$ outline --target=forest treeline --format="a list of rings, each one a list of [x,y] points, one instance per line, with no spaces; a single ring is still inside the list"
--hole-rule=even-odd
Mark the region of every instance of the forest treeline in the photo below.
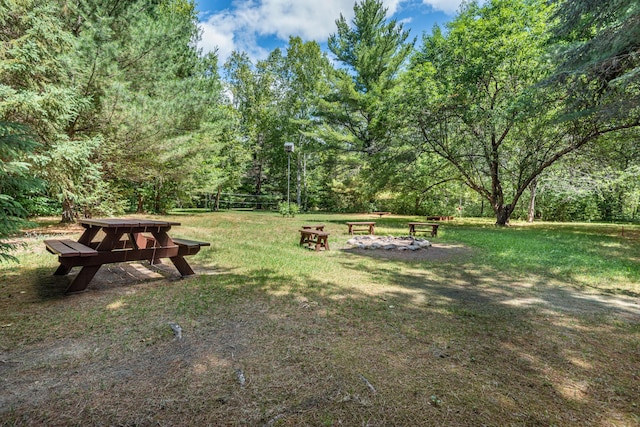
[[[0,199],[3,236],[17,229],[20,219],[32,215],[60,215],[64,222],[83,216],[113,215],[128,212],[162,213],[172,208],[215,203],[221,194],[255,194],[286,201],[288,153],[282,149],[285,142],[294,142],[295,150],[291,157],[291,198],[303,210],[362,211],[381,210],[412,214],[494,216],[497,224],[506,224],[511,217],[549,220],[638,220],[640,200],[640,4],[633,0],[494,0],[464,2],[456,16],[447,24],[413,40],[401,23],[389,18],[380,0],[363,0],[354,4],[355,18],[336,17],[336,28],[323,51],[318,43],[291,37],[286,48],[273,50],[266,59],[253,62],[245,52],[235,52],[221,65],[215,53],[203,54],[197,48],[200,35],[196,4],[189,0],[77,0],[1,0],[0,5]]]

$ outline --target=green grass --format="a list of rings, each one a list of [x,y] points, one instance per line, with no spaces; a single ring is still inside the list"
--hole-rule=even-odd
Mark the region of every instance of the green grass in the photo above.
[[[0,264],[0,367],[4,381],[0,387],[0,425],[185,425],[249,425],[638,425],[640,346],[640,241],[620,236],[620,226],[603,224],[514,224],[507,228],[496,228],[487,220],[456,220],[442,225],[426,256],[402,258],[348,250],[346,221],[374,220],[377,234],[407,235],[406,223],[419,217],[311,214],[285,218],[276,213],[244,212],[182,212],[169,217],[182,224],[170,231],[173,236],[212,242],[189,261],[199,275],[181,281],[171,268],[164,268],[165,279],[108,283],[108,273],[84,294],[62,297],[68,278],[52,276],[57,258],[43,250],[45,235],[79,236],[80,228],[61,228],[45,219],[16,254],[21,264]],[[301,224],[325,223],[330,234],[331,251],[314,252],[297,246]],[[175,340],[168,322],[182,325],[184,339]],[[247,377],[246,385],[239,384],[238,371]],[[449,250],[453,256],[429,257]]]

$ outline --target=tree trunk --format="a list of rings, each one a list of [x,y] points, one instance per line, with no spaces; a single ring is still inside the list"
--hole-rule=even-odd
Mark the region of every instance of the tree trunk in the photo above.
[[[215,211],[219,211],[220,200],[221,194],[221,187],[218,187],[218,188],[216,196],[214,209]]]
[[[254,154],[254,169],[256,174],[255,179],[255,190],[254,195],[258,196],[261,195],[261,191],[263,183],[262,180],[263,165],[263,161],[257,150]],[[257,137],[258,145],[257,143],[258,150],[261,150],[264,144],[264,136],[260,133]],[[256,203],[256,209],[261,210],[262,208],[262,204],[258,197]]]
[[[496,210],[496,221],[495,226],[505,226],[509,224],[510,215],[511,215],[513,211],[513,207],[508,204],[503,206],[499,206]]]
[[[62,203],[62,209],[63,207],[61,222],[64,223],[73,223],[75,220],[75,215],[73,203],[70,199],[66,198],[64,199]]]
[[[529,223],[533,223],[535,216],[535,201],[537,193],[537,178],[534,178],[531,183],[529,188],[531,193],[529,206],[528,211],[528,221]]]
[[[301,207],[301,194],[302,180],[300,162],[301,164],[301,158],[299,154],[296,157],[296,200],[298,207]]]
[[[144,197],[142,194],[138,194],[137,197],[137,204],[136,213],[138,213],[139,214],[144,212]]]
[[[255,185],[255,195],[258,196],[261,194],[262,182],[262,163],[260,162],[257,166],[257,173]],[[258,197],[256,201],[256,209],[260,210],[261,208],[262,210],[262,204]]]
[[[302,160],[302,169],[303,179],[304,205],[302,210],[305,212],[308,210],[308,195],[307,174],[307,155],[303,153]]]

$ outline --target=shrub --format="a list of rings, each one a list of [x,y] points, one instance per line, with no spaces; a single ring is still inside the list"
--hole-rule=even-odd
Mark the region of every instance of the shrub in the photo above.
[[[299,213],[299,208],[297,204],[295,203],[280,202],[278,205],[278,209],[279,213],[283,216],[288,216],[293,217],[297,214]]]

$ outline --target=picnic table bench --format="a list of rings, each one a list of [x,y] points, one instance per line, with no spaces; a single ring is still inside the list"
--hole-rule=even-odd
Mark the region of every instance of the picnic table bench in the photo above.
[[[428,227],[431,227],[431,236],[433,237],[437,236],[438,228],[440,224],[435,223],[415,222],[409,222],[409,235],[415,236],[417,232],[424,231],[429,232]],[[427,228],[424,230],[422,228]]]
[[[328,238],[330,233],[323,231],[325,225],[321,225],[320,229],[311,227],[299,229],[300,235],[300,246],[306,245],[309,247],[314,247],[316,252],[323,248],[329,251],[329,247]]]
[[[447,221],[452,220],[455,218],[452,216],[428,216],[426,217],[427,221]]]
[[[302,225],[302,229],[311,229],[319,231],[324,231],[325,225],[323,224],[315,224],[311,225]]]
[[[73,267],[81,267],[80,271],[68,287],[65,293],[72,293],[84,291],[101,266],[110,263],[147,260],[153,264],[159,263],[162,258],[169,258],[182,276],[193,275],[194,272],[184,257],[198,253],[201,247],[210,245],[210,243],[183,239],[173,239],[167,234],[171,227],[180,224],[175,222],[150,220],[124,219],[85,219],[78,222],[86,229],[77,241],[66,239],[48,239],[43,242],[49,252],[58,255],[59,266],[53,275],[67,275]],[[94,240],[102,232],[101,238]]]
[[[346,222],[348,227],[348,231],[350,235],[357,231],[367,231],[371,235],[375,234],[374,231],[376,222]]]

